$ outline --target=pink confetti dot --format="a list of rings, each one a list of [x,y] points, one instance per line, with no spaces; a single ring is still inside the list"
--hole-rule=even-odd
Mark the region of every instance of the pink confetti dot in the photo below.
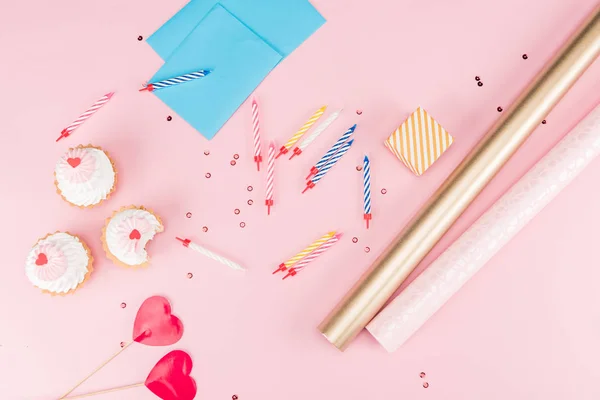
[[[187,277],[188,279],[192,279],[193,278],[193,274],[191,273],[187,273]]]
[[[356,170],[359,171],[361,171],[363,167],[359,165],[357,167],[356,165]]]
[[[247,191],[251,192],[253,189],[253,187],[252,186],[248,186],[247,189]]]
[[[238,154],[234,154],[233,157],[235,160],[239,159],[239,155]]]
[[[362,110],[358,109],[357,111],[356,109],[356,114],[359,115],[363,114],[362,113]]]
[[[230,163],[231,166],[235,166],[236,165],[236,161],[235,160],[231,160]]]
[[[191,212],[187,212],[186,215],[187,218],[191,218],[192,217],[192,213]]]
[[[238,400],[238,396],[237,395],[233,395],[232,398],[232,400]]]
[[[419,374],[420,378],[425,378],[426,377],[426,373],[424,372],[422,372]]]
[[[364,251],[367,253],[369,253],[371,249],[369,248],[371,247],[365,247]]]
[[[209,154],[210,156],[210,151],[209,150],[205,150],[204,153],[204,155],[208,156]]]
[[[240,225],[241,228],[244,228],[246,226],[245,222],[241,222]]]
[[[352,241],[353,243],[357,243],[358,242],[358,238],[357,237],[353,237]]]
[[[203,226],[202,230],[204,231],[202,232],[208,232],[208,227],[207,226]]]
[[[125,307],[126,309],[126,303],[124,302],[123,301],[120,305],[120,307],[124,309]]]
[[[238,215],[239,213],[240,215],[240,210],[239,209],[235,209],[234,212],[234,214]]]
[[[253,204],[253,200],[251,199],[250,198],[247,202],[248,205],[252,205]]]
[[[381,188],[381,194],[385,194],[384,195],[387,193],[387,189],[383,188],[382,190]]]
[[[429,387],[429,383],[428,382],[424,382],[423,385],[424,388],[428,388]]]
[[[211,173],[206,173],[205,176],[206,179],[211,178]]]
[[[124,342],[120,342],[120,346],[121,348],[125,347],[126,343]]]

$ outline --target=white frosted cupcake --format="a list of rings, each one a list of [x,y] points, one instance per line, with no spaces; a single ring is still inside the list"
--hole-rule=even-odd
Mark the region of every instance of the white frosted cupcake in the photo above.
[[[80,145],[67,151],[58,161],[55,168],[55,184],[58,192],[62,198],[71,204],[82,208],[95,206],[108,198],[116,188],[116,170],[112,161],[106,152],[100,148],[90,145],[84,146]]]
[[[29,253],[26,260],[25,269],[26,274],[31,283],[45,292],[54,295],[64,295],[73,292],[86,281],[92,271],[93,258],[87,245],[78,237],[68,233],[56,232],[38,240]]]
[[[108,258],[112,260],[115,264],[126,267],[139,267],[147,265],[149,261],[149,256],[146,250],[147,243],[153,239],[156,233],[162,232],[164,228],[160,218],[151,211],[141,206],[128,206],[114,212],[112,216],[108,218],[102,232],[102,240],[103,246]]]

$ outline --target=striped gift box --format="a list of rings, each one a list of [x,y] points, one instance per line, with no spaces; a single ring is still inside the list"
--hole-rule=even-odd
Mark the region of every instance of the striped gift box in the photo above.
[[[414,113],[395,130],[385,141],[385,146],[397,156],[415,175],[420,176],[448,149],[453,142],[453,137],[447,133],[445,129],[436,121],[423,109],[420,106]]]

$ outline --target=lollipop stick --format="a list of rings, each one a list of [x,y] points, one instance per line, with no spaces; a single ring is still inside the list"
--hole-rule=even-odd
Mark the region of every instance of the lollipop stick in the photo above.
[[[104,390],[78,395],[71,397],[67,397],[67,399],[78,399],[104,394],[111,393],[123,390],[142,386],[146,383],[142,382],[141,382],[139,383],[133,384]]]
[[[80,381],[62,396],[58,399],[60,400],[65,398],[72,392],[91,377],[124,351],[132,344],[136,341],[134,340],[124,346],[117,352],[113,355],[84,378]]]

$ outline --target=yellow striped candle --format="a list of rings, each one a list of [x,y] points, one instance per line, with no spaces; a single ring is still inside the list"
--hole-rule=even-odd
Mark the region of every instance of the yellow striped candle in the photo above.
[[[307,247],[298,253],[294,256],[283,263],[279,265],[278,269],[273,272],[273,274],[279,271],[284,271],[288,268],[292,266],[299,261],[310,254],[331,238],[337,233],[333,231],[326,234],[312,243]]]
[[[286,154],[289,150],[316,122],[324,113],[327,107],[328,106],[323,106],[314,113],[295,134],[282,146],[279,153],[276,158],[277,158],[283,154]]]
[[[423,109],[420,106],[412,115],[397,128],[395,132],[386,139],[385,146],[393,152],[415,175],[420,176],[448,149],[453,142],[453,137],[436,121]]]

